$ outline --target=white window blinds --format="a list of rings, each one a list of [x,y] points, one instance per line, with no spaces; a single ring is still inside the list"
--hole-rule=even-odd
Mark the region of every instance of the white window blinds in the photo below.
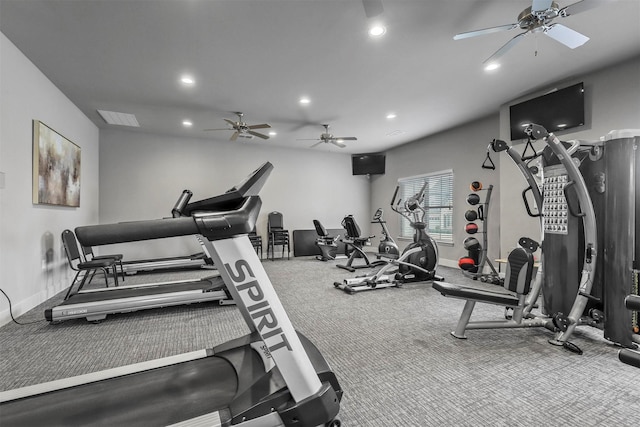
[[[425,193],[422,205],[426,212],[424,220],[427,225],[426,232],[434,239],[438,242],[449,243],[453,243],[453,231],[452,227],[453,209],[453,170],[447,170],[429,174],[399,179],[398,183],[399,187],[398,197],[402,198],[403,201],[416,194],[420,191],[425,182],[427,182]],[[401,237],[412,238],[415,230],[410,226],[409,220],[401,216]]]

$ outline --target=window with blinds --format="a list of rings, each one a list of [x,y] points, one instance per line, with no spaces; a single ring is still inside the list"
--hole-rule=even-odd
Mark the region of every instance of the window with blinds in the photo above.
[[[453,170],[446,170],[435,173],[399,179],[398,183],[399,187],[398,195],[403,201],[417,194],[426,182],[425,192],[422,205],[426,212],[424,220],[427,225],[427,233],[438,242],[447,243],[453,243]],[[412,238],[414,234],[414,230],[406,218],[401,217],[400,237]]]

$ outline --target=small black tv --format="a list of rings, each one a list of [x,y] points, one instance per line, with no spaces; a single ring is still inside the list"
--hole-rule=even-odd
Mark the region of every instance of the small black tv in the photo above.
[[[356,154],[352,155],[352,175],[364,175],[385,174],[385,162],[386,158],[385,154],[373,153],[367,154]]]
[[[524,131],[527,124],[533,123],[544,126],[548,132],[556,132],[581,126],[585,124],[584,92],[584,86],[582,82],[577,84],[510,106],[510,121],[511,141],[528,138]]]

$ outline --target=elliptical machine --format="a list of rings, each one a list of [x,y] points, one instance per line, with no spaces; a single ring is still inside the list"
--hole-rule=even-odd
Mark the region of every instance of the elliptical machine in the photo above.
[[[438,263],[438,249],[435,240],[426,233],[426,224],[424,220],[427,211],[421,206],[426,186],[426,182],[419,192],[402,203],[401,199],[396,200],[399,187],[395,190],[390,206],[392,210],[409,220],[411,226],[415,231],[412,243],[407,246],[400,257],[379,253],[378,257],[388,262],[374,274],[369,276],[363,276],[350,279],[345,279],[341,282],[334,282],[335,287],[351,294],[356,292],[394,287],[401,287],[404,283],[420,281],[444,280],[435,273]]]
[[[401,258],[406,262],[399,262],[398,272],[396,275],[396,280],[402,283],[417,281],[440,280],[444,279],[436,275],[435,271],[438,265],[438,261],[439,257],[437,244],[433,238],[427,234],[426,229],[427,225],[424,221],[427,212],[422,205],[425,190],[427,183],[425,183],[419,192],[405,201],[401,208],[401,199],[394,205],[399,187],[396,188],[391,204],[391,209],[407,219],[414,230],[413,242],[406,247]]]

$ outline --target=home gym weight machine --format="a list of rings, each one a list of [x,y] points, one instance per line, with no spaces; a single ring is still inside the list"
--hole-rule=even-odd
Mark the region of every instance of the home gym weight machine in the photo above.
[[[372,275],[345,279],[341,282],[334,282],[334,287],[341,289],[350,294],[363,291],[394,287],[398,287],[405,283],[419,281],[444,280],[435,274],[438,263],[438,250],[436,242],[426,231],[427,224],[423,221],[427,213],[422,205],[427,185],[426,181],[418,193],[410,197],[403,203],[401,199],[396,200],[399,188],[395,189],[390,205],[392,210],[407,219],[414,230],[413,242],[407,246],[400,257],[393,254],[378,253],[379,258],[385,261],[385,265]]]
[[[542,262],[530,292],[528,288],[519,292],[507,293],[444,283],[434,283],[433,287],[444,295],[468,300],[453,335],[462,339],[466,329],[507,328],[542,326],[555,332],[555,336],[549,342],[579,353],[580,349],[568,340],[578,325],[589,325],[603,329],[605,338],[623,347],[634,347],[639,337],[631,334],[631,315],[623,306],[624,297],[633,292],[629,282],[633,272],[637,275],[638,229],[635,218],[639,203],[636,188],[640,188],[636,167],[638,163],[640,136],[621,132],[611,134],[597,142],[575,141],[564,143],[540,126],[532,125],[527,129],[532,140],[544,140],[546,148],[525,159],[539,158],[544,164],[540,186],[536,177],[540,170],[530,164],[503,141],[495,140],[489,146],[495,151],[507,151],[525,177],[530,186],[522,192],[528,214],[539,217],[543,233]],[[514,309],[514,315],[505,321],[468,322],[476,302],[481,302],[507,306]],[[538,207],[538,214],[532,212],[525,195],[531,191]],[[542,315],[535,315],[530,312],[542,294]],[[520,240],[532,252],[538,248],[530,238]],[[506,270],[513,268],[510,262]]]
[[[223,194],[188,205],[190,216],[164,220],[137,221],[122,229],[123,234],[155,234],[158,238],[202,234],[209,251],[250,330],[249,334],[212,348],[8,391],[0,393],[0,410],[3,425],[120,425],[124,426],[213,425],[240,426],[339,426],[338,414],[342,392],[335,376],[316,347],[293,327],[248,237],[248,233],[254,229],[261,205],[259,192],[274,166],[267,162],[236,187]],[[226,411],[228,415],[221,421],[219,411]]]

